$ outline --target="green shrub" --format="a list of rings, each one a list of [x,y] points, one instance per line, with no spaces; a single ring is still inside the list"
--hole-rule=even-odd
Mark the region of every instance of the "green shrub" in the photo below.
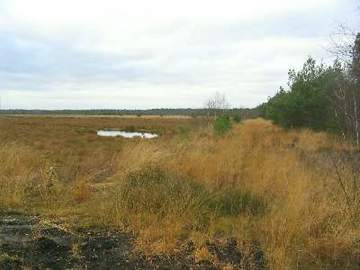
[[[213,127],[214,131],[216,135],[222,135],[229,131],[231,128],[231,121],[229,116],[224,114],[217,117],[214,122]]]
[[[328,67],[322,64],[317,64],[314,59],[309,58],[300,71],[290,70],[289,73],[288,91],[281,87],[278,93],[269,99],[267,103],[263,104],[260,108],[264,117],[271,120],[275,123],[287,128],[293,128],[308,127],[317,130],[337,131],[339,127],[336,115],[337,108],[334,108],[333,93],[337,86],[339,78],[341,78],[341,71],[336,64],[332,67]]]
[[[240,114],[235,114],[237,115],[234,115],[233,119],[235,123],[240,123],[242,119]]]

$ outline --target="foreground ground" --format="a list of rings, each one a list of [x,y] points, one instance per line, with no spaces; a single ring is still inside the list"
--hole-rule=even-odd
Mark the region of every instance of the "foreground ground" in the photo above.
[[[358,269],[360,260],[359,197],[359,156],[353,148],[339,139],[323,133],[314,133],[307,130],[285,131],[263,120],[250,120],[235,125],[230,133],[221,137],[215,136],[204,119],[146,118],[92,118],[2,117],[0,123],[0,266],[41,268],[52,267],[81,269],[132,268],[176,268],[271,269]],[[149,140],[96,137],[96,130],[104,128],[153,131],[161,135],[159,139]]]
[[[134,250],[132,235],[111,230],[102,230],[98,228],[76,228],[68,229],[57,223],[45,222],[40,217],[23,215],[16,213],[3,213],[0,219],[0,269],[103,269],[214,269],[225,268],[233,265],[240,269],[265,269],[264,253],[255,246],[251,257],[244,257],[235,239],[229,239],[223,246],[211,242],[205,243],[213,256],[217,256],[218,260],[216,264],[208,260],[197,261],[194,255],[194,244],[190,241],[182,245],[176,255],[169,255],[163,254],[146,256],[142,253]]]

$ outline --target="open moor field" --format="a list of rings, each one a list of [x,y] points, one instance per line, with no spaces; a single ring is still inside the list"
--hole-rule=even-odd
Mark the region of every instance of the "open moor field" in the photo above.
[[[135,237],[135,249],[149,256],[156,254],[177,254],[180,246],[191,242],[194,246],[193,255],[196,261],[209,261],[222,267],[237,267],[231,263],[220,265],[220,259],[211,252],[209,242],[219,246],[234,238],[244,257],[249,258],[247,265],[248,269],[333,269],[358,269],[360,258],[360,218],[359,155],[352,146],[331,135],[304,130],[284,130],[262,119],[246,120],[239,124],[234,124],[232,130],[224,136],[216,136],[205,120],[198,118],[113,118],[11,117],[1,117],[0,122],[0,207],[2,212],[17,211],[25,214],[38,215],[45,220],[58,220],[67,228],[75,226],[104,228],[128,233]],[[161,134],[159,138],[151,140],[97,137],[96,131],[105,128],[152,131]]]

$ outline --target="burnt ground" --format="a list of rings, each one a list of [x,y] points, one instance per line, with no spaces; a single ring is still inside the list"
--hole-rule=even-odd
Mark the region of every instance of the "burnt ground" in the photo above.
[[[46,223],[41,221],[39,217],[16,214],[0,214],[0,269],[129,269],[222,269],[226,266],[233,266],[225,269],[266,269],[264,255],[257,244],[253,243],[254,247],[250,257],[243,254],[234,239],[230,239],[223,245],[207,242],[207,248],[212,255],[216,256],[217,260],[216,265],[208,261],[195,262],[194,254],[194,245],[190,242],[183,245],[177,255],[173,256],[162,255],[147,257],[134,251],[132,244],[132,237],[128,234],[97,229],[73,229],[69,231],[54,223]]]

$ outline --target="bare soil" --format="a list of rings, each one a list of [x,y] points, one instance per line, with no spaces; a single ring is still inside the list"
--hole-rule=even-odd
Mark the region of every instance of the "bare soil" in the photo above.
[[[207,261],[195,262],[194,254],[194,245],[190,241],[180,248],[180,252],[175,256],[160,255],[147,257],[133,249],[132,238],[129,234],[92,228],[88,229],[76,229],[69,231],[54,223],[44,223],[38,216],[30,216],[14,213],[0,214],[0,269],[8,270],[17,269],[221,269],[227,265],[232,265],[234,269],[266,269],[262,250],[254,248],[253,258],[246,258],[239,249],[234,239],[229,239],[225,245],[221,246],[208,242],[207,247],[210,253],[218,258],[217,264]]]

